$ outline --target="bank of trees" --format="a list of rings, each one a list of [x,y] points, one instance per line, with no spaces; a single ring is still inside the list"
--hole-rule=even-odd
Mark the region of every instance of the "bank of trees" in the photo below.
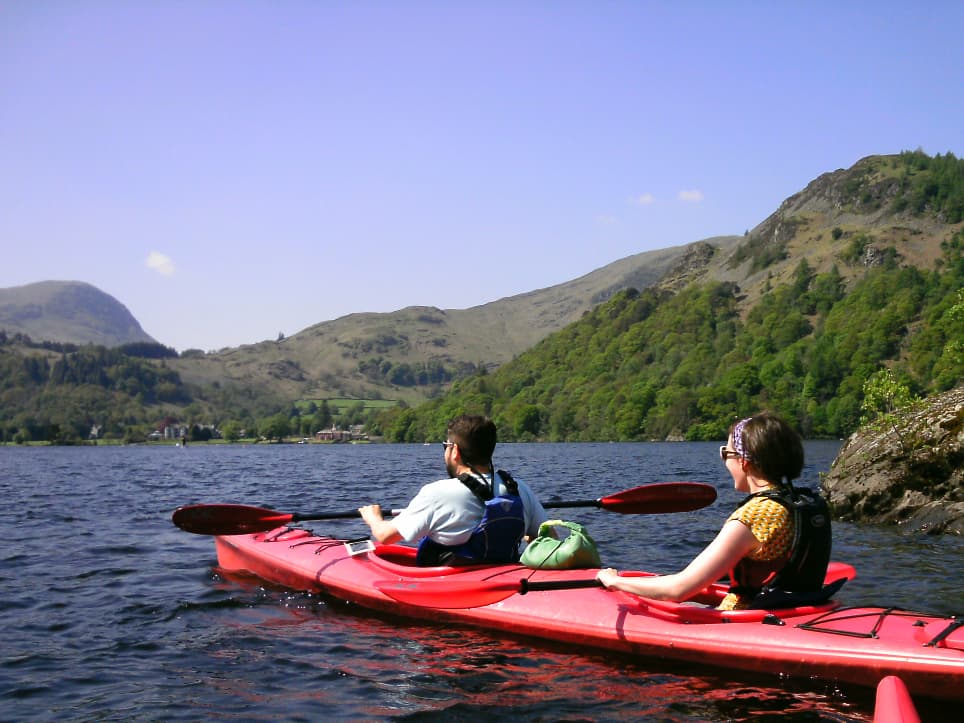
[[[401,387],[440,387],[458,378],[462,378],[473,374],[477,369],[476,365],[469,363],[446,365],[437,361],[412,363],[395,361],[381,357],[372,357],[358,363],[358,369],[361,374],[377,384]]]
[[[168,354],[142,348],[36,344],[20,334],[0,337],[0,442],[14,443],[45,442],[56,444],[76,444],[99,438],[142,443],[155,431],[174,424],[189,441],[200,442],[211,440],[217,429],[224,440],[257,439],[278,440],[290,437],[312,437],[318,430],[366,423],[372,415],[363,401],[332,409],[324,399],[297,404],[281,399],[262,385],[214,384],[203,387],[185,384],[177,373],[164,365]]]

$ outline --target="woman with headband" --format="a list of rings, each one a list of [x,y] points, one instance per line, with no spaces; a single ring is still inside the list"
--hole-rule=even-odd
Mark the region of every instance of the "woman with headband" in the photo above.
[[[830,550],[830,520],[826,504],[819,495],[792,487],[789,481],[799,477],[805,461],[801,437],[785,421],[769,413],[762,413],[735,423],[730,429],[727,444],[720,448],[721,459],[733,478],[735,490],[749,495],[730,516],[714,540],[682,571],[664,576],[620,577],[615,569],[602,569],[596,577],[606,588],[620,590],[659,600],[685,601],[728,573],[732,581],[730,591],[718,607],[723,610],[743,609],[759,603],[758,594],[779,588],[783,604],[796,604],[791,595],[797,593],[820,597]]]

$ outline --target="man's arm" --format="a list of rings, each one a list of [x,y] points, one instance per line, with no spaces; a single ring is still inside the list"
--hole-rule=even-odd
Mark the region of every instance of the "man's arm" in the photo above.
[[[538,535],[539,528],[541,524],[549,519],[545,510],[538,498],[530,487],[523,482],[517,482],[518,483],[522,497],[526,521],[526,536],[531,539],[535,539]]]
[[[400,541],[402,537],[393,523],[383,518],[380,505],[376,504],[362,507],[358,510],[363,520],[367,523],[370,528],[372,536],[376,541],[382,544],[391,544]]]

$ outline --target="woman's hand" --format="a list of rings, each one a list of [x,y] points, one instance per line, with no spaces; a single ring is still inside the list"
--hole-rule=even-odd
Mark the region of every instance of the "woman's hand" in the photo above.
[[[606,568],[601,570],[597,573],[596,578],[605,588],[610,589],[612,586],[619,578],[617,570],[610,568]]]

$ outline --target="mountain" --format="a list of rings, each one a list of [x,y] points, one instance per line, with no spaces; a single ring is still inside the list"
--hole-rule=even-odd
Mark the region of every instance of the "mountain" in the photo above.
[[[167,362],[186,382],[198,384],[254,384],[271,387],[287,399],[344,397],[397,399],[415,404],[440,393],[452,380],[483,367],[492,369],[510,360],[549,335],[561,329],[622,289],[647,287],[657,282],[696,246],[731,247],[741,239],[733,236],[710,239],[691,245],[640,253],[617,261],[571,281],[462,310],[415,306],[388,313],[356,313],[315,325],[279,341],[268,341],[207,354],[187,352],[180,359]]]
[[[413,409],[383,415],[378,421],[388,439],[407,442],[435,438],[456,410],[482,411],[494,417],[504,439],[566,441],[665,439],[723,439],[734,416],[768,408],[791,420],[806,436],[839,438],[852,432],[884,392],[895,397],[928,396],[964,383],[964,159],[908,153],[863,159],[852,168],[823,175],[783,203],[779,209],[729,249],[707,244],[692,245],[673,270],[649,289],[623,292],[491,373],[461,379],[445,396]]]
[[[678,247],[629,256],[569,282],[462,310],[412,307],[386,314],[360,313],[320,323],[278,342],[264,342],[209,354],[186,354],[171,363],[185,381],[200,384],[256,384],[271,388],[287,399],[344,397],[398,399],[415,404],[440,395],[453,381],[481,367],[493,369],[514,358],[623,289],[653,287],[673,294],[693,283],[728,282],[740,287],[739,304],[745,315],[768,289],[790,280],[802,260],[817,274],[837,267],[845,284],[892,256],[921,269],[933,269],[941,254],[941,245],[962,223],[960,162],[950,154],[932,159],[918,152],[864,158],[848,169],[839,169],[816,178],[745,235],[716,237]]]
[[[743,306],[753,306],[768,287],[789,280],[802,259],[816,274],[837,266],[846,280],[858,277],[868,268],[880,264],[891,253],[903,263],[923,269],[934,269],[942,253],[942,244],[964,225],[964,163],[950,154],[931,159],[919,152],[863,158],[848,169],[841,169],[818,176],[801,191],[787,198],[773,214],[747,233],[742,242],[719,254],[703,254],[703,263],[691,263],[687,272],[661,281],[664,288],[678,289],[694,281],[726,281],[738,284],[744,294]]]
[[[90,344],[113,347],[131,343],[157,343],[143,329],[127,308],[113,297],[86,283],[73,281],[44,281],[21,286],[0,289],[0,329],[9,335],[22,334],[29,336],[35,342],[48,341],[81,345]]]

